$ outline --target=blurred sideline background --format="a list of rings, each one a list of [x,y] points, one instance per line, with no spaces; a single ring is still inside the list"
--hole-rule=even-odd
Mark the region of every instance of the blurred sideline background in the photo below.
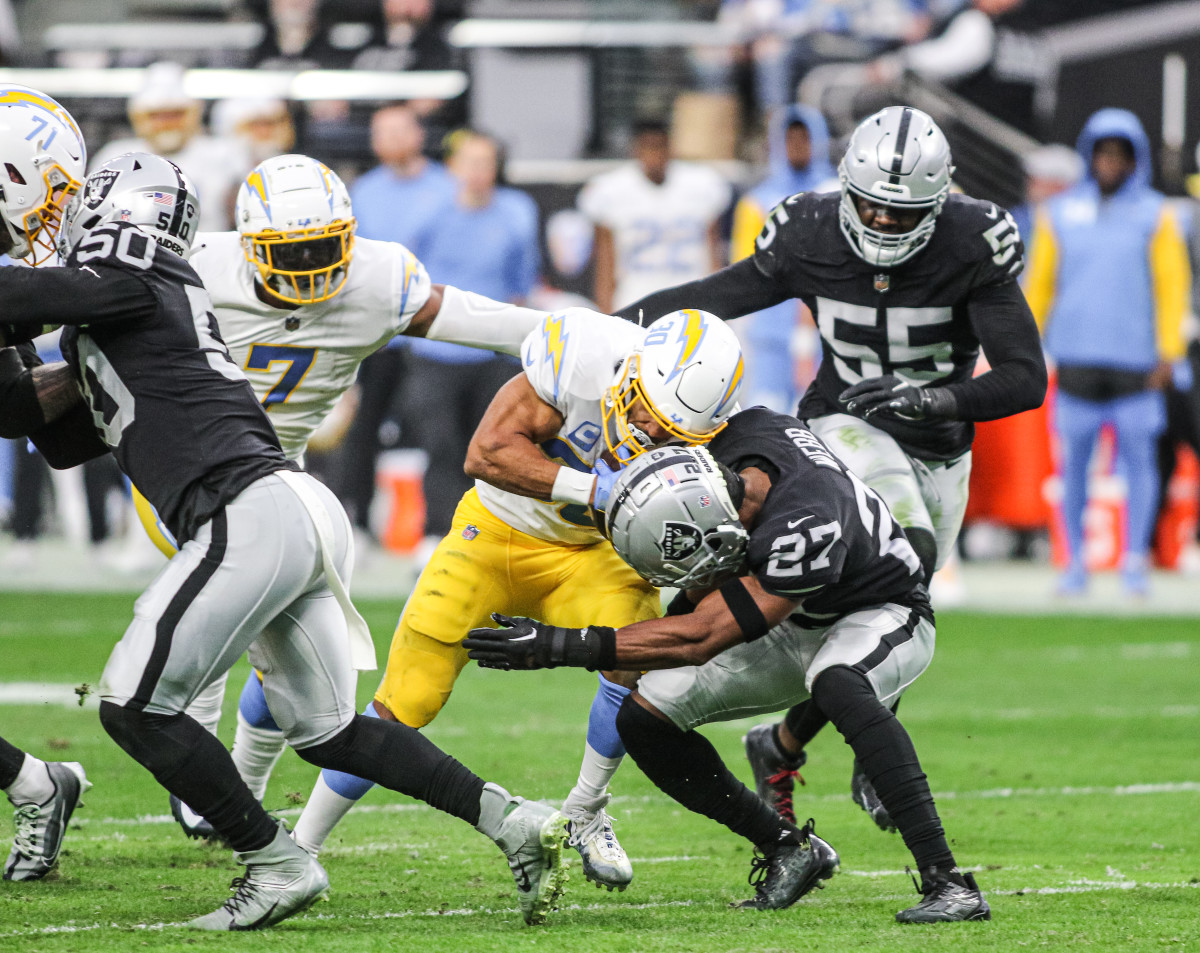
[[[847,133],[870,111],[898,101],[930,112],[951,140],[961,190],[1015,211],[1027,242],[1036,204],[1076,181],[1086,164],[1072,147],[1087,118],[1103,107],[1122,107],[1137,115],[1151,140],[1154,185],[1168,196],[1192,250],[1200,246],[1196,198],[1200,87],[1200,2],[1088,0],[237,0],[0,0],[0,79],[38,87],[62,101],[82,125],[93,160],[129,148],[131,137],[174,159],[195,178],[207,210],[204,228],[230,228],[233,190],[255,162],[282,151],[301,151],[329,163],[352,186],[361,236],[404,240],[440,281],[549,309],[590,302],[617,308],[636,297],[621,282],[636,270],[666,286],[743,256],[738,230],[752,220],[756,185],[775,174],[810,172],[804,188],[828,188]],[[978,427],[969,512],[959,548],[962,561],[937,583],[936,603],[1001,609],[1190,613],[1200,566],[1197,532],[1199,401],[1187,358],[1173,378],[1175,414],[1159,449],[1161,493],[1150,595],[1134,600],[1113,576],[1125,547],[1126,479],[1115,463],[1115,435],[1105,434],[1090,464],[1086,562],[1100,573],[1085,597],[1055,598],[1055,568],[1065,562],[1051,396],[1041,410]],[[406,592],[446,517],[429,485],[456,478],[435,471],[443,437],[420,426],[439,405],[437,368],[467,361],[461,354],[396,346],[367,361],[357,391],[315,441],[308,465],[340,494],[361,533],[355,592],[371,596]],[[0,589],[139,589],[162,563],[137,526],[124,484],[109,460],[53,475],[23,441],[3,441],[0,452]],[[494,287],[454,277],[474,264],[440,256],[446,211],[467,192],[484,209],[509,188],[526,193],[537,206],[537,234],[512,234],[524,265],[500,264]],[[751,400],[791,411],[820,359],[816,333],[802,305],[778,315],[745,317],[733,324],[746,343]],[[698,163],[713,171],[706,193],[625,222],[579,196],[585,184],[630,162],[652,177],[659,123],[673,162]],[[474,171],[454,159],[464,126],[483,132],[495,148]],[[631,254],[614,262],[598,251],[623,229],[634,229]],[[457,374],[473,404],[486,404],[489,374]],[[787,152],[782,131],[803,125],[808,154]],[[1195,359],[1195,315],[1186,329]]]

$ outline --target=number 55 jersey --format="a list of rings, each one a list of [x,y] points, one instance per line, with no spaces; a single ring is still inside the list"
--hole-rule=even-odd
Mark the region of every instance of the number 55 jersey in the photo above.
[[[823,354],[818,376],[803,398],[797,415],[803,420],[843,412],[837,397],[846,388],[864,380],[893,374],[909,383],[952,387],[971,380],[982,342],[995,370],[1007,358],[1038,347],[1017,277],[1023,266],[1023,247],[1013,217],[992,203],[950,194],[927,246],[913,258],[889,270],[871,265],[857,255],[840,231],[838,193],[801,193],[784,200],[773,210],[756,242],[753,260],[759,274],[772,283],[780,294],[802,299],[811,311],[822,338]],[[908,421],[879,413],[870,423],[892,436],[906,452],[922,460],[950,460],[969,450],[974,430],[971,421],[1006,415],[1010,410],[988,408],[989,388],[981,378],[968,393],[955,388],[961,419]]]

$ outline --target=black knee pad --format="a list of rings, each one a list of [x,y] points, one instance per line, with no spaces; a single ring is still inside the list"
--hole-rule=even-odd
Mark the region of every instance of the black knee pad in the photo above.
[[[194,761],[200,751],[210,744],[219,744],[211,734],[184,713],[168,714],[152,713],[102,701],[100,707],[100,721],[106,732],[124,751],[149,770],[161,782],[171,778]]]
[[[294,749],[302,759],[318,767],[336,770],[346,770],[343,766],[355,749],[359,722],[364,716],[356,715],[345,728],[326,741],[300,749]]]
[[[820,674],[814,682],[812,696],[814,702],[849,742],[864,730],[895,717],[880,701],[866,676],[860,672],[847,666],[833,666]]]
[[[677,740],[685,734],[672,723],[656,716],[637,703],[631,695],[626,695],[618,711],[615,723],[621,739],[630,755],[638,762],[640,753],[644,753],[655,745]]]

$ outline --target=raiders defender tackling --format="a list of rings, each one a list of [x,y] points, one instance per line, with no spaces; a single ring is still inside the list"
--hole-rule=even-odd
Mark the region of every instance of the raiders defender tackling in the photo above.
[[[736,415],[705,449],[664,447],[632,462],[616,481],[604,519],[618,553],[651,582],[682,588],[665,617],[618,628],[563,629],[525,618],[495,617],[505,628],[474,630],[465,644],[482,666],[519,669],[565,665],[649,670],[619,710],[617,726],[631,756],[657,786],[688,808],[724,824],[761,850],[756,896],[737,905],[758,910],[785,907],[837,872],[838,855],[812,832],[812,821],[798,830],[737,780],[696,726],[779,710],[806,697],[840,730],[896,823],[921,873],[922,901],[896,916],[903,923],[990,919],[989,907],[970,875],[959,873],[911,740],[890,707],[929,664],[934,650],[934,623],[917,556],[882,500],[795,419],[756,407]]]
[[[1016,279],[1023,266],[1023,245],[1012,217],[994,204],[951,193],[952,160],[945,136],[929,116],[909,106],[891,106],[871,116],[855,129],[839,167],[840,193],[792,195],[770,213],[752,256],[706,278],[651,295],[619,312],[626,317],[663,313],[684,301],[729,319],[799,297],[810,308],[822,338],[823,357],[818,375],[800,402],[797,414],[843,461],[885,500],[916,550],[927,578],[949,557],[966,508],[974,421],[997,419],[1040,406],[1046,390],[1046,373],[1037,328]],[[777,726],[760,726],[747,735],[747,750],[761,795],[790,817],[793,779],[805,759],[804,747],[826,722],[811,705],[802,705]],[[851,782],[854,799],[886,830],[893,825],[857,765]],[[991,369],[973,378],[981,346]]]
[[[563,815],[486,783],[410,727],[354,715],[354,653],[371,650],[369,633],[344,589],[354,550],[349,522],[333,494],[287,459],[261,405],[220,339],[208,294],[177,248],[187,253],[198,216],[198,203],[188,179],[169,161],[145,153],[114,158],[91,175],[66,209],[58,249],[67,267],[41,270],[0,269],[0,290],[5,302],[0,344],[26,341],[46,325],[64,325],[62,349],[87,406],[87,429],[76,429],[73,417],[50,422],[63,449],[58,462],[79,461],[109,450],[160,515],[180,549],[138,601],[134,619],[111,655],[101,680],[101,721],[110,736],[174,795],[196,808],[233,847],[247,874],[234,880],[234,895],[217,910],[190,922],[198,930],[243,930],[267,927],[308,907],[329,887],[325,870],[266,813],[239,776],[227,751],[184,709],[249,648],[275,719],[301,757],[319,766],[355,771],[467,821],[502,847],[514,875],[522,913],[529,924],[543,920],[561,892],[566,831]]]

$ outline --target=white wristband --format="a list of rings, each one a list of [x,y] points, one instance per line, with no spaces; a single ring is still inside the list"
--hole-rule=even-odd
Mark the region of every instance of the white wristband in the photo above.
[[[565,466],[561,466],[555,479],[551,492],[551,501],[558,502],[589,505],[596,479],[594,475],[577,471]]]

